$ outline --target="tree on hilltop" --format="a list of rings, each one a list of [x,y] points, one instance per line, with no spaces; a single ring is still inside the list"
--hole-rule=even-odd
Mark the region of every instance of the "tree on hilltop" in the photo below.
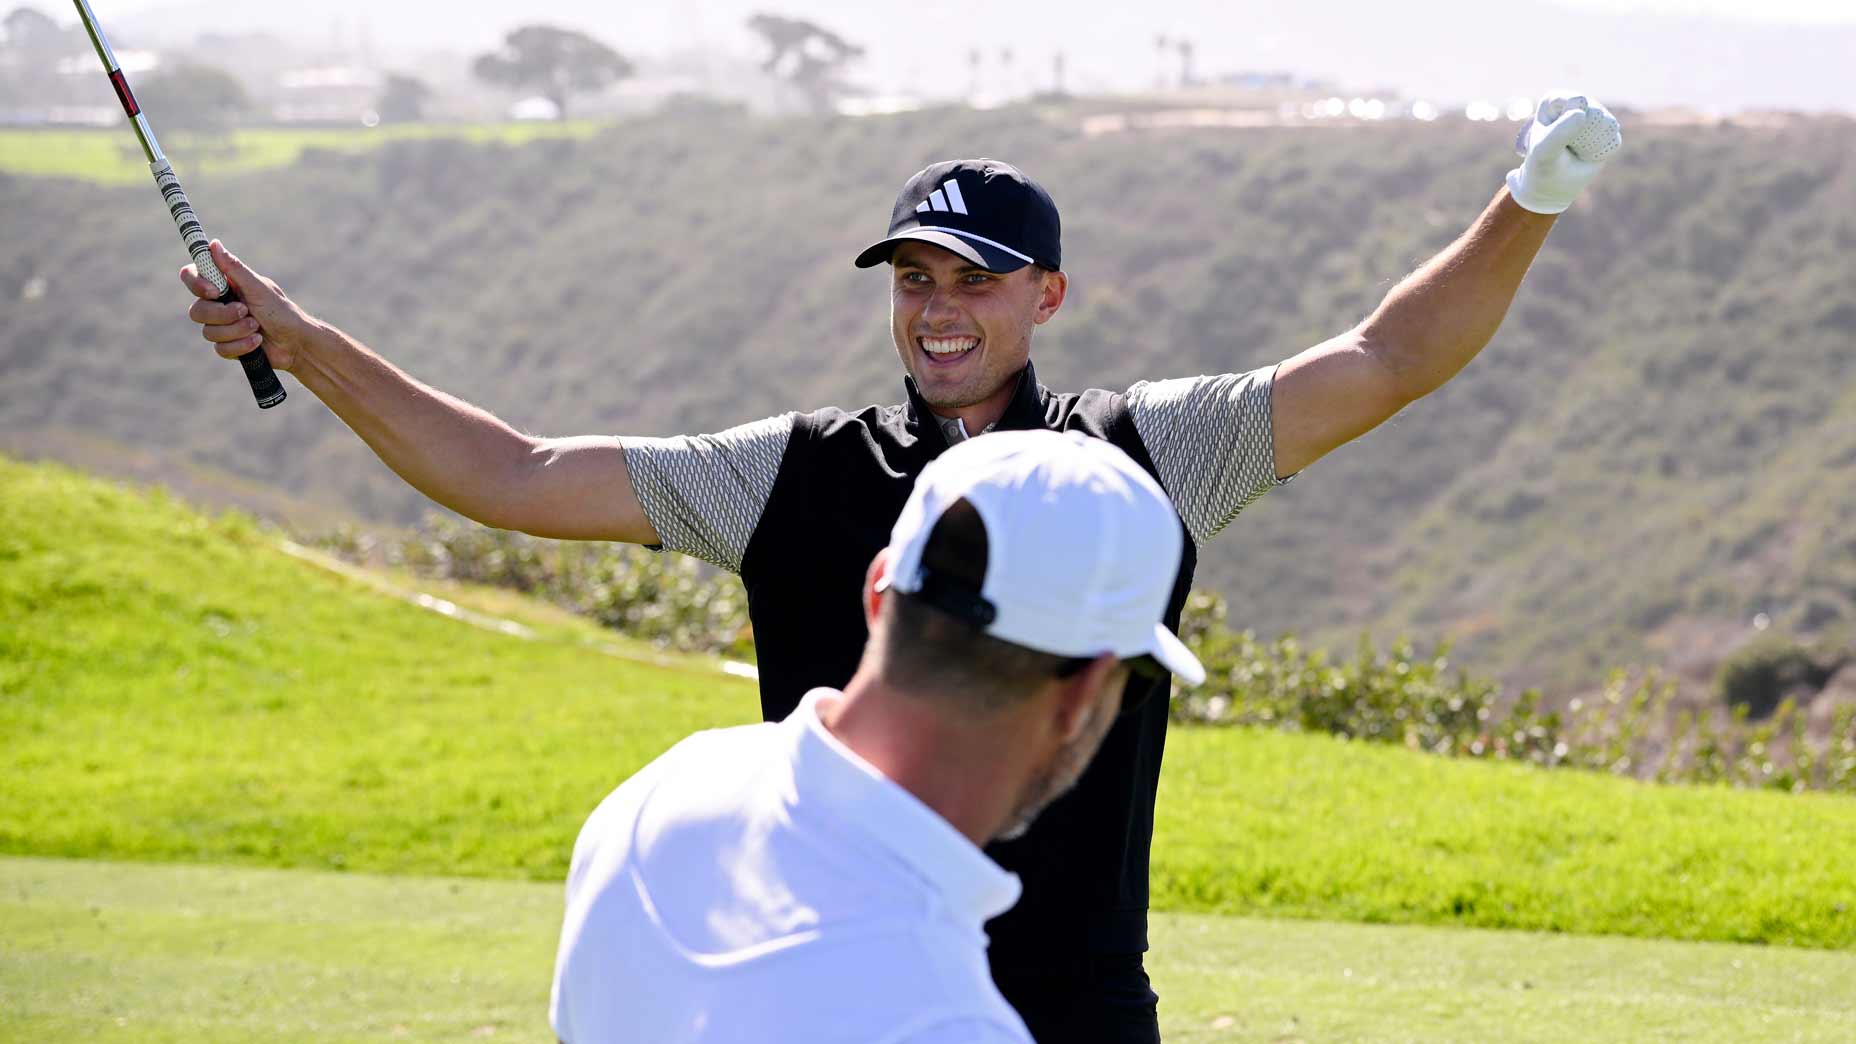
[[[66,31],[47,15],[32,7],[21,6],[6,14],[0,21],[0,51],[6,55],[0,62],[0,82],[6,85],[8,94],[15,94],[34,81],[44,79],[59,58],[74,51]]]
[[[21,6],[8,13],[0,22],[0,29],[4,30],[6,44],[10,47],[28,50],[36,44],[53,42],[61,38],[64,32],[53,19],[33,7]]]
[[[224,131],[252,114],[254,105],[242,82],[230,72],[215,66],[183,62],[173,65],[163,64],[135,86],[138,99],[150,112],[158,113],[162,126],[197,131]]]
[[[761,67],[763,71],[779,77],[796,87],[814,112],[828,112],[836,99],[855,90],[844,79],[845,67],[863,57],[864,48],[811,21],[758,12],[747,20],[747,26],[767,43],[769,52]]]
[[[633,64],[610,47],[578,31],[543,25],[526,25],[507,33],[502,50],[482,54],[473,62],[473,71],[479,78],[496,85],[533,90],[553,103],[562,119],[568,114],[568,99],[572,94],[596,92],[634,74]]]
[[[382,120],[389,122],[416,122],[424,118],[424,107],[433,95],[431,88],[423,81],[413,76],[391,73],[387,77],[375,107]]]

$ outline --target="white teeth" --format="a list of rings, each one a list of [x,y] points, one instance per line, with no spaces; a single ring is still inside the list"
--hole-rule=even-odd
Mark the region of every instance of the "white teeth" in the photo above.
[[[979,339],[972,337],[940,338],[924,338],[920,339],[923,348],[931,354],[939,355],[954,354],[969,350],[979,345]]]

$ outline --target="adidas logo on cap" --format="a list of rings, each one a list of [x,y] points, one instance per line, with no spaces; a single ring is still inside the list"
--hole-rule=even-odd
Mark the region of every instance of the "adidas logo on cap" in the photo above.
[[[919,212],[941,211],[965,215],[969,213],[958,180],[950,179],[936,189],[914,209]]]

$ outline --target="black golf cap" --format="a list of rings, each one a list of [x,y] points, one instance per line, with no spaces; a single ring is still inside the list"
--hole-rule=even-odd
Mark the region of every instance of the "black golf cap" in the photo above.
[[[1007,273],[1033,263],[1052,270],[1061,269],[1060,224],[1057,208],[1046,191],[1011,165],[984,158],[939,162],[919,172],[908,181],[896,201],[886,238],[861,252],[855,266],[866,269],[890,261],[896,244],[909,239],[926,242],[946,249],[989,271]]]

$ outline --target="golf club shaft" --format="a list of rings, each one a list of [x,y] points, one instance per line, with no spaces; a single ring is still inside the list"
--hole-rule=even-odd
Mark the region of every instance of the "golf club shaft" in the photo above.
[[[153,132],[140,108],[87,0],[74,0],[82,21],[127,116],[140,141],[158,187],[200,275],[219,291],[218,302],[233,302],[239,298],[211,258],[208,239],[172,167],[163,154]],[[286,394],[263,348],[259,347],[239,358],[259,407],[268,409],[284,401]]]

